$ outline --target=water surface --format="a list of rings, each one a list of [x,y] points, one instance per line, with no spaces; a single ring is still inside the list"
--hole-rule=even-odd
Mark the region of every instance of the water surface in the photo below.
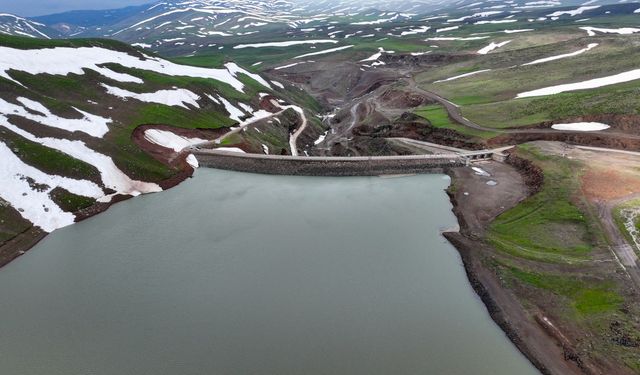
[[[266,176],[201,169],[196,177],[169,191],[141,197],[114,206],[107,212],[51,235],[24,256],[0,271],[0,373],[8,375],[98,375],[339,374],[522,375],[538,374],[495,325],[469,285],[456,250],[439,234],[440,230],[457,224],[444,191],[450,180],[444,175],[428,175],[393,179],[371,178],[325,178]]]

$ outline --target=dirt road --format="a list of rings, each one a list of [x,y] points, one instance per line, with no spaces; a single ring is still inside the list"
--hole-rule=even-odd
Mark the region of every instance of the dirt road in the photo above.
[[[636,198],[640,197],[640,193],[620,199],[596,203],[598,210],[598,215],[610,243],[611,249],[618,262],[628,275],[638,290],[640,290],[640,270],[639,259],[633,247],[627,241],[625,237],[617,226],[613,217],[613,210],[619,205]]]

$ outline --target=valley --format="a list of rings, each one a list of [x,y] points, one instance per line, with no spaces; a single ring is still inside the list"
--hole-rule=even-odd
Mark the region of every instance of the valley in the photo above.
[[[640,184],[640,3],[499,0],[484,2],[370,2],[244,1],[190,0],[168,1],[110,11],[80,11],[30,18],[0,13],[0,267],[20,257],[50,233],[95,215],[124,200],[173,188],[204,167],[257,173],[317,176],[379,176],[387,178],[427,172],[447,174],[452,179],[447,191],[459,228],[442,232],[446,239],[459,250],[467,277],[496,324],[542,374],[632,374],[640,372],[640,279],[638,223]]]

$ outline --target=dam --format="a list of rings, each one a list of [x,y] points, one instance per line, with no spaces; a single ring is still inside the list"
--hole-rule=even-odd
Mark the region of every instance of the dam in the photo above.
[[[195,155],[201,167],[206,167],[227,170],[279,175],[322,176],[372,176],[390,174],[444,173],[450,168],[466,166],[474,162],[490,160],[504,161],[507,156],[504,152],[508,147],[493,149],[472,151],[462,150],[455,152],[421,155],[373,156],[336,157],[318,156],[300,156],[249,154],[212,149],[193,147],[184,150]]]

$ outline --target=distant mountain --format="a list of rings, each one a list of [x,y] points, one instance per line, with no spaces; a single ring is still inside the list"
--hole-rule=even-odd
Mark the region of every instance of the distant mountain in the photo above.
[[[605,1],[594,1],[585,6],[583,0],[494,0],[489,1],[461,0],[452,3],[447,0],[290,0],[166,0],[145,5],[112,10],[90,11],[76,11],[27,19],[9,15],[0,16],[0,32],[8,34],[41,37],[63,36],[68,37],[99,37],[116,39],[169,56],[187,56],[197,54],[213,54],[220,49],[255,43],[309,39],[329,39],[346,41],[351,37],[377,39],[421,34],[473,22],[503,23],[529,19],[554,21],[570,18],[577,14],[587,17],[609,14],[633,14],[635,4],[603,5]],[[557,16],[546,16],[556,10],[560,10]]]
[[[45,24],[7,13],[0,13],[0,34],[4,34],[37,38],[49,38],[57,36],[59,34]]]
[[[48,25],[59,32],[63,35],[68,36],[81,33],[89,29],[96,29],[115,24],[144,11],[148,6],[142,5],[110,10],[103,10],[73,11],[56,14],[31,18],[36,22]]]

